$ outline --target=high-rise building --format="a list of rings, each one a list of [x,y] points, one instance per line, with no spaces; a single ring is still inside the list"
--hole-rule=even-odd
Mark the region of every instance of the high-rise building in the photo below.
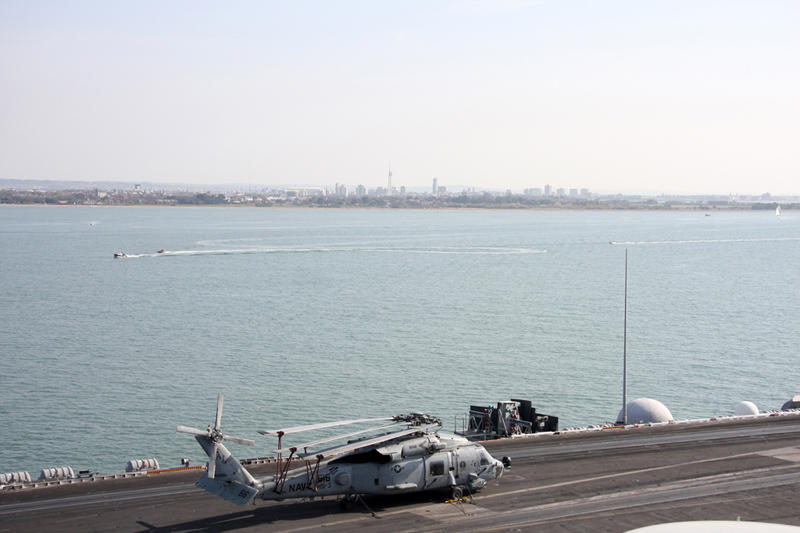
[[[433,178],[433,183],[432,192],[434,196],[438,194],[438,178]]]
[[[547,197],[551,196],[552,192],[552,188],[550,184],[546,184],[544,188],[544,196]]]

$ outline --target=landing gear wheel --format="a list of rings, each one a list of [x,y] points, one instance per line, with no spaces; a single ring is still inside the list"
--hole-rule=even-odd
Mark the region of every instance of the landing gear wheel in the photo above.
[[[340,500],[340,507],[344,510],[348,510],[352,509],[357,500],[358,496],[354,494],[349,494]]]
[[[463,497],[463,491],[460,487],[456,486],[452,488],[451,495],[451,499],[454,500],[461,500]]]

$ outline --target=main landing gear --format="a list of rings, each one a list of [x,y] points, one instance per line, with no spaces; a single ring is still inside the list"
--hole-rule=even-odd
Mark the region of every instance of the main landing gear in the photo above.
[[[372,511],[363,499],[360,494],[356,493],[351,489],[346,495],[339,500],[339,504],[341,509],[347,511],[352,509],[357,502],[359,502],[371,513],[374,518],[381,518],[373,511]]]

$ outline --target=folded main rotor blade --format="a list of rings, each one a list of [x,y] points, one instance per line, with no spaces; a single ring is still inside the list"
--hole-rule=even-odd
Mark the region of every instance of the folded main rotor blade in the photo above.
[[[273,450],[272,453],[279,453],[284,452],[292,448],[297,449],[304,449],[321,444],[336,440],[350,437],[368,432],[375,431],[397,426],[394,424],[388,424],[367,429],[351,433],[332,437],[285,448],[281,450]]]
[[[325,459],[361,448],[390,441],[405,436],[424,431],[430,426],[421,426],[395,432],[361,441],[357,441],[317,452],[297,454],[300,458],[304,458],[314,456],[321,456]]]
[[[223,395],[218,395],[217,407],[215,427],[216,430],[219,430],[221,421],[223,404]]]
[[[193,428],[180,425],[177,426],[177,431],[179,432],[192,434],[199,435],[208,435],[208,431],[203,431]]]
[[[224,440],[228,441],[242,445],[250,446],[254,446],[255,442],[254,440],[235,437],[227,436],[228,435],[223,435]]]
[[[287,434],[325,428],[358,423],[391,420],[393,418],[382,418],[378,418],[340,421],[303,426],[298,426],[289,428],[274,430],[259,430],[258,432],[264,435],[272,435]]]

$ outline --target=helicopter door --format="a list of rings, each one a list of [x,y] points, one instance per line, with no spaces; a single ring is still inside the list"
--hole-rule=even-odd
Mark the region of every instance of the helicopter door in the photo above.
[[[452,477],[450,470],[451,462],[449,453],[439,453],[425,459],[425,473],[426,479],[425,488],[427,489],[450,486]]]

